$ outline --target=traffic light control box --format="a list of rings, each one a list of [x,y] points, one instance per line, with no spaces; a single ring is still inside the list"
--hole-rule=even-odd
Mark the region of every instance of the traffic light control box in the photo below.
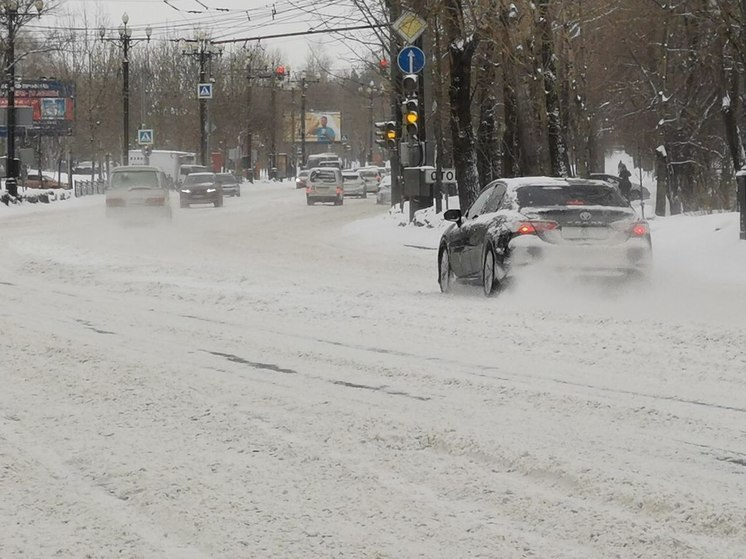
[[[427,168],[423,167],[405,167],[403,170],[403,194],[407,196],[431,197],[432,185],[426,182],[426,176]]]

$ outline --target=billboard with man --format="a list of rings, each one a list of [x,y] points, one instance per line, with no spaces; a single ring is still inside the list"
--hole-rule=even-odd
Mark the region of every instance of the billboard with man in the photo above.
[[[306,142],[311,142],[327,144],[338,142],[341,140],[341,112],[307,111],[305,120]]]

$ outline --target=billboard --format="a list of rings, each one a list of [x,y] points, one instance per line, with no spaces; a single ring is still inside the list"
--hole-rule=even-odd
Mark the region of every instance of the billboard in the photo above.
[[[333,111],[307,111],[305,117],[305,142],[312,143],[329,144],[341,141],[341,113]]]
[[[45,135],[71,134],[72,128],[72,123],[74,119],[74,84],[55,80],[24,80],[17,84],[15,92],[15,105],[17,110],[22,107],[31,109],[32,119],[30,126],[25,123],[18,122],[19,127],[24,126],[32,131]],[[0,89],[0,108],[5,109],[7,105],[7,83],[3,83]]]

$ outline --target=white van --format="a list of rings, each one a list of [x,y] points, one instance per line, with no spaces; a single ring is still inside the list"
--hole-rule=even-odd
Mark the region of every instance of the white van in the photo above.
[[[313,154],[308,156],[306,162],[305,169],[311,169],[321,167],[335,167],[341,170],[343,165],[341,159],[336,153],[329,153]]]
[[[134,217],[150,215],[170,219],[172,215],[169,196],[170,192],[167,178],[159,168],[150,166],[119,166],[112,171],[105,193],[107,217],[123,216]]]

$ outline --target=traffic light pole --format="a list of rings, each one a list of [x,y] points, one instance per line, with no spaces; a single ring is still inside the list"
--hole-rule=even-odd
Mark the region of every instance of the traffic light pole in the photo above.
[[[300,133],[301,137],[301,168],[305,167],[306,163],[306,85],[307,83],[304,75],[301,79],[301,112],[300,117],[301,121],[300,125],[301,125]]]
[[[199,105],[200,131],[200,157],[201,165],[207,166],[207,120],[206,115],[207,103],[207,99],[199,98]],[[204,48],[201,48],[199,52],[199,62],[200,66],[199,75],[199,83],[206,83],[206,67],[207,55]]]
[[[8,31],[8,43],[6,56],[8,77],[7,110],[7,148],[6,177],[14,179],[17,179],[19,170],[15,163],[15,132],[16,124],[15,101],[15,22],[16,9],[7,9]],[[17,186],[15,181],[11,181],[10,187],[16,190],[10,192],[11,188],[8,189],[12,196],[17,196]]]

